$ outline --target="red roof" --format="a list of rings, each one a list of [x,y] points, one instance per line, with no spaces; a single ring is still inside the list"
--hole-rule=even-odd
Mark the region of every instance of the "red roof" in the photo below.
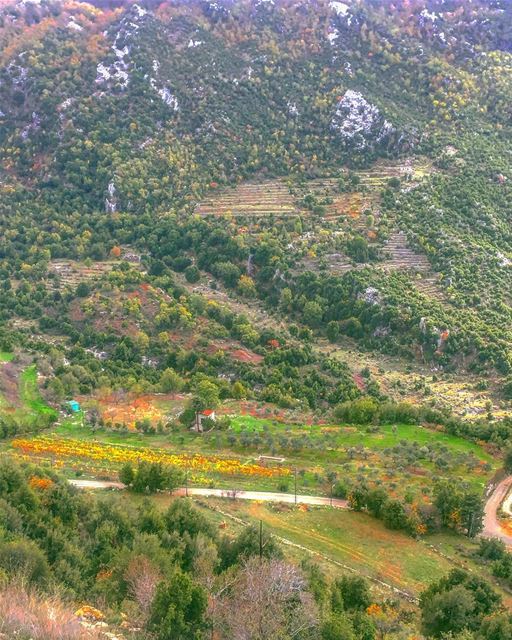
[[[202,415],[206,416],[210,416],[210,415],[214,414],[214,410],[210,409],[205,409],[207,410],[202,411]]]

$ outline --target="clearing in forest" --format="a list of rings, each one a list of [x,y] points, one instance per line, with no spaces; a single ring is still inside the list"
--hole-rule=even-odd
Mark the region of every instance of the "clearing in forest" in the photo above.
[[[425,273],[431,271],[431,267],[430,263],[425,255],[417,253],[409,247],[406,234],[402,232],[394,232],[384,244],[383,251],[385,258],[383,262],[378,264],[384,269],[389,271],[398,270],[408,270]]]
[[[377,381],[382,392],[397,401],[406,401],[418,405],[430,405],[439,409],[450,409],[455,415],[465,419],[475,419],[484,417],[487,413],[489,401],[494,417],[500,418],[510,414],[497,400],[499,389],[495,380],[491,379],[488,389],[479,388],[481,377],[467,373],[460,375],[444,372],[426,364],[416,361],[405,363],[396,356],[366,352],[359,349],[357,343],[345,337],[345,344],[333,344],[324,339],[317,340],[316,348],[323,353],[346,363],[356,375],[366,368],[370,371],[372,378]]]
[[[124,261],[131,263],[131,267],[137,269],[141,268],[139,255],[126,249],[119,259],[103,260],[86,263],[79,262],[71,260],[54,260],[49,263],[48,272],[49,276],[47,281],[48,285],[56,289],[63,288],[68,288],[75,289],[79,283],[97,280],[117,267]]]
[[[88,265],[68,260],[55,260],[50,262],[49,267],[49,284],[55,288],[67,288],[76,289],[79,283],[101,278],[105,274],[110,272],[118,263],[114,261],[102,261],[94,262]]]
[[[0,361],[0,417],[9,418],[26,426],[42,423],[46,424],[57,418],[56,410],[48,406],[41,395],[39,387],[37,369],[35,365],[29,365],[27,360],[23,358],[15,360],[13,354],[5,353]]]

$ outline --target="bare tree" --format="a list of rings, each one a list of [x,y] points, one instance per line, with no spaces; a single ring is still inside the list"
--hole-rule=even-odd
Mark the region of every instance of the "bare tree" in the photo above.
[[[125,573],[125,579],[127,583],[130,594],[139,606],[143,620],[147,619],[157,586],[162,579],[162,575],[152,562],[144,556],[136,556],[129,563]]]
[[[238,572],[230,585],[212,598],[211,607],[211,615],[215,629],[227,640],[301,640],[312,637],[313,631],[318,624],[318,611],[312,595],[308,592],[305,578],[297,567],[282,561],[273,559],[261,561],[252,557]]]

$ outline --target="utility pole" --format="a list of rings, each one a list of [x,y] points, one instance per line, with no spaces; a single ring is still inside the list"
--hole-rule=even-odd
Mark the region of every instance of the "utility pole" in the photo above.
[[[474,510],[471,515],[471,519],[470,526],[468,530],[468,537],[472,538],[473,536],[473,531],[475,515],[475,514]]]

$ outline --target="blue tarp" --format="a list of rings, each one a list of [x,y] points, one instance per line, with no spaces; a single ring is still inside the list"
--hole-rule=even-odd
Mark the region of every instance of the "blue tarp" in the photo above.
[[[80,410],[80,405],[77,401],[73,400],[72,400],[67,403],[69,407],[72,412],[79,412]]]

